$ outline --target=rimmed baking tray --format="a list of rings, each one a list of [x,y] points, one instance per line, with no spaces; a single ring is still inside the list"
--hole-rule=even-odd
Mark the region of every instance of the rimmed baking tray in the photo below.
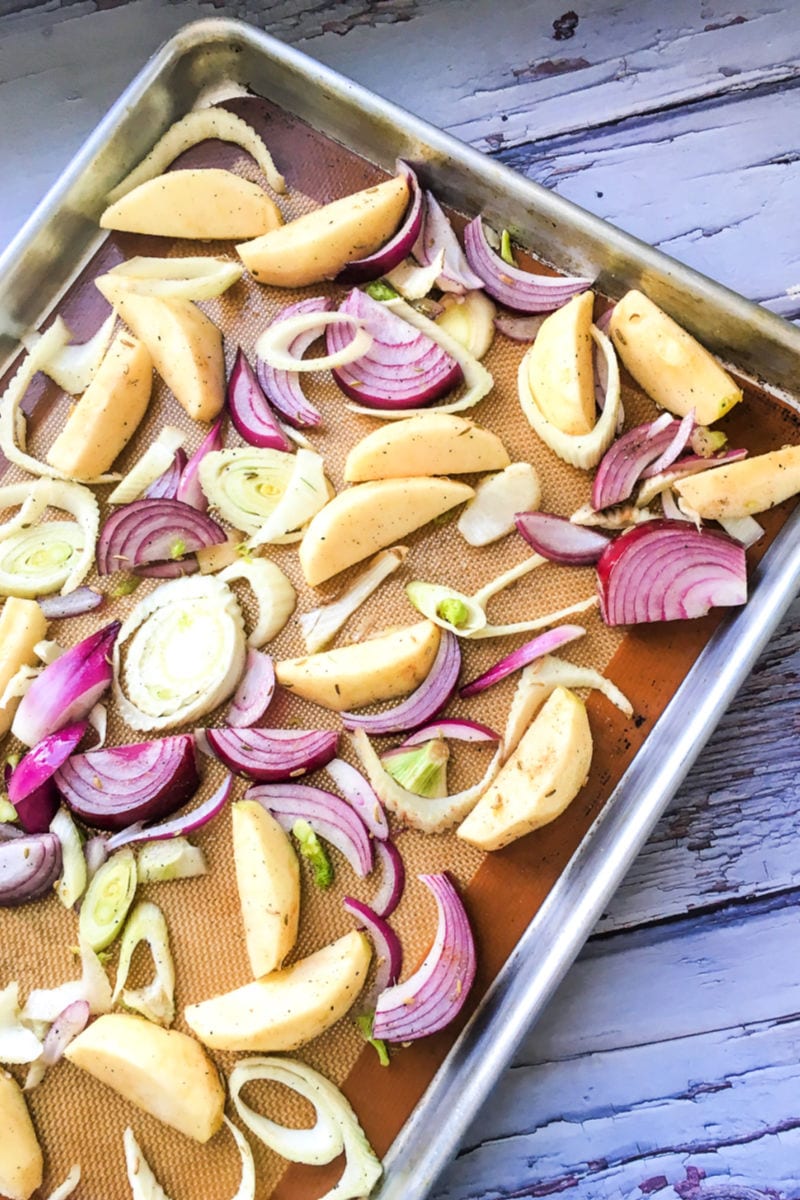
[[[797,408],[790,391],[800,357],[800,332],[787,323],[651,249],[255,29],[231,20],[209,20],[186,26],[143,68],[0,260],[0,360],[15,351],[19,335],[42,322],[104,239],[96,225],[105,194],[146,152],[170,123],[197,105],[250,90],[382,168],[391,170],[397,156],[410,160],[441,199],[463,213],[484,212],[491,223],[509,228],[517,241],[554,266],[595,276],[598,290],[615,299],[631,286],[640,286],[777,405]],[[545,1004],[800,586],[799,516],[784,509],[772,522],[780,530],[751,576],[751,598],[744,609],[720,622],[672,700],[645,739],[570,860],[541,885],[546,897],[385,1156],[386,1175],[376,1194],[379,1200],[415,1200],[428,1194],[521,1037]],[[696,632],[687,628],[680,636],[692,643]]]

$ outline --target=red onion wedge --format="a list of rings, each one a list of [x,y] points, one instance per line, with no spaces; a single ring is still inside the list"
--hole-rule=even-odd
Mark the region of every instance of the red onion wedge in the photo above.
[[[125,845],[145,841],[161,840],[185,836],[198,830],[218,815],[228,800],[233,784],[233,777],[229,774],[223,782],[208,799],[194,809],[179,815],[166,822],[143,828],[138,824],[123,830],[109,838],[105,845],[106,853],[109,854]]]
[[[433,892],[438,911],[437,931],[432,947],[418,970],[402,983],[386,989],[377,1000],[373,1032],[375,1038],[396,1042],[408,1042],[431,1034],[445,1027],[458,1015],[466,1000],[475,977],[476,955],[473,936],[464,906],[454,886],[445,874],[419,875],[420,880]]]
[[[399,938],[383,917],[368,905],[352,897],[346,896],[343,901],[343,906],[348,913],[355,918],[359,926],[366,929],[373,942],[377,968],[370,998],[365,998],[363,1003],[366,1008],[372,1007],[370,1001],[372,997],[376,999],[387,987],[396,983],[402,971],[403,954]]]
[[[375,855],[382,870],[381,882],[372,902],[372,908],[381,917],[388,918],[396,909],[402,897],[405,885],[405,869],[402,857],[394,842],[389,839],[374,842]]]
[[[188,458],[184,449],[180,446],[175,452],[171,465],[144,491],[144,499],[177,499],[180,480],[188,462]]]
[[[436,656],[426,679],[412,694],[392,709],[375,715],[360,715],[350,712],[342,712],[341,716],[346,729],[362,728],[370,735],[380,735],[412,730],[427,722],[445,707],[455,690],[461,665],[461,653],[457,637],[448,630],[443,629]]]
[[[195,555],[191,554],[173,562],[159,562],[132,567],[132,574],[141,578],[174,579],[194,574],[199,571],[199,563]]]
[[[670,426],[674,431],[672,438],[666,446],[659,458],[643,470],[641,478],[646,479],[656,475],[670,467],[684,451],[689,443],[696,425],[694,410],[692,410],[681,419],[676,428]]]
[[[547,314],[544,313],[526,316],[522,316],[505,313],[498,313],[494,320],[495,328],[502,334],[514,341],[525,343],[530,343],[534,341]]]
[[[201,444],[182,471],[176,494],[176,500],[182,502],[201,513],[205,513],[208,508],[208,500],[200,486],[199,477],[199,465],[207,454],[221,450],[224,446],[223,427],[225,417],[223,413],[212,426]]]
[[[50,823],[58,808],[59,800],[58,792],[53,781],[53,776],[75,749],[88,728],[88,722],[80,721],[46,737],[25,755],[12,773],[8,782],[8,798],[16,810],[19,822],[27,833],[43,833],[49,830]]]
[[[404,749],[437,738],[453,739],[468,742],[499,742],[503,736],[489,727],[473,721],[453,718],[436,721],[421,728],[404,740],[400,748]]]
[[[410,200],[402,223],[393,236],[377,251],[365,258],[349,262],[337,277],[336,282],[344,284],[360,284],[377,279],[394,269],[411,251],[418,237],[422,225],[423,207],[423,195],[414,172],[405,162],[397,161],[397,172],[405,177],[409,185]]]
[[[596,563],[610,542],[609,536],[595,529],[573,524],[570,519],[543,512],[517,513],[515,520],[517,529],[528,544],[542,557],[562,565],[584,566]]]
[[[486,291],[502,304],[516,312],[531,313],[550,312],[560,307],[575,295],[591,287],[592,279],[576,277],[550,276],[528,272],[507,263],[489,246],[481,217],[477,217],[466,226],[464,233],[465,253],[470,266],[483,281]]]
[[[164,563],[171,567],[181,565],[180,560],[200,549],[225,542],[228,536],[219,524],[195,507],[180,500],[149,500],[143,499],[122,506],[115,510],[104,524],[97,546],[97,570],[102,575]]]
[[[347,396],[363,405],[377,409],[399,410],[419,407],[437,400],[463,381],[463,372],[459,363],[432,338],[403,319],[384,304],[354,288],[340,306],[339,312],[359,319],[374,341],[367,353],[347,365],[333,369],[332,373],[338,385]],[[329,325],[326,334],[328,352],[332,354],[345,349],[352,339],[352,328],[345,324]]]
[[[13,907],[38,898],[50,891],[61,871],[61,843],[55,834],[49,832],[0,841],[0,907]]]
[[[420,231],[412,249],[413,255],[422,266],[430,266],[439,253],[443,253],[443,265],[436,282],[441,291],[461,294],[484,287],[482,279],[471,270],[450,223],[435,197],[430,191],[425,191],[423,213]]]
[[[329,762],[335,756],[338,740],[338,732],[329,730],[281,729],[264,729],[208,728],[206,732],[206,741],[214,755],[233,771],[248,778],[266,782],[279,782],[310,771]]]
[[[258,380],[243,352],[239,347],[228,384],[227,399],[232,422],[243,439],[251,446],[274,449],[286,452],[293,452],[293,444],[281,428],[273,412]]]
[[[45,617],[49,620],[61,619],[85,614],[102,606],[105,598],[102,593],[83,585],[65,596],[57,595],[50,595],[36,598],[38,603]]]
[[[665,413],[654,421],[636,427],[614,441],[599,463],[593,484],[591,500],[592,507],[598,511],[614,506],[628,499],[647,467],[664,457],[665,452],[675,446],[675,458],[680,453],[679,434],[683,433],[682,423]],[[691,427],[685,437],[691,433]]]
[[[228,725],[239,728],[247,728],[263,717],[269,706],[274,694],[276,683],[273,661],[269,655],[255,649],[250,649],[247,654],[244,673],[234,694],[227,716]]]
[[[265,395],[284,420],[293,427],[300,429],[317,427],[321,422],[321,415],[307,400],[302,390],[300,372],[276,369],[257,356],[256,363],[257,379]],[[271,323],[276,324],[294,316],[317,312],[329,312],[333,306],[333,300],[321,297],[314,297],[290,306],[280,312]],[[313,342],[324,334],[324,326],[317,327],[299,335],[292,341],[289,351],[293,358],[300,359]]]
[[[705,529],[699,530],[684,522],[659,519],[634,527],[617,538],[606,550],[597,565],[599,597],[602,617],[608,626],[696,618],[706,615],[711,608],[743,605],[747,598],[747,581],[744,549],[725,534]]]
[[[372,845],[365,826],[358,815],[348,803],[335,794],[319,788],[293,783],[259,784],[248,789],[244,798],[256,801],[269,811],[285,831],[290,832],[298,819],[306,820],[316,833],[342,853],[358,876],[363,878],[371,872],[373,863]]]
[[[112,678],[111,651],[122,624],[116,619],[71,648],[50,664],[33,681],[19,705],[12,726],[12,733],[28,746],[34,746],[48,735],[85,718],[109,686]]]
[[[462,699],[477,694],[539,658],[551,653],[562,646],[585,635],[586,629],[576,625],[562,625],[546,632],[526,643],[510,654],[502,659],[486,672],[461,688],[458,692]]]
[[[386,815],[379,799],[367,779],[355,768],[341,758],[334,758],[326,766],[326,771],[345,798],[359,815],[370,833],[380,841],[385,841],[390,834]]]
[[[87,1000],[76,1000],[71,1003],[58,1015],[45,1036],[41,1059],[44,1066],[49,1067],[59,1061],[68,1045],[87,1025],[90,1014],[90,1006]]]
[[[170,814],[190,799],[199,786],[193,735],[182,734],[151,741],[107,748],[73,756],[55,773],[55,783],[66,804],[82,820],[94,827],[118,831],[137,821],[150,821]]]

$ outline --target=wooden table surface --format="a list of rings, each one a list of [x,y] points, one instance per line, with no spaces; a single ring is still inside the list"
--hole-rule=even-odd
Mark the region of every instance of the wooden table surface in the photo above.
[[[574,0],[576,13],[564,15],[565,0],[277,0],[273,3],[86,0],[36,5],[0,0],[0,246],[6,243],[119,92],[163,39],[190,19],[224,13],[251,21],[600,215],[790,319],[800,316],[800,8],[788,0]],[[434,1194],[441,1200],[562,1195],[572,1200],[799,1198],[800,1190],[800,860],[796,830],[800,808],[800,606],[797,602],[537,1026],[531,1031]]]

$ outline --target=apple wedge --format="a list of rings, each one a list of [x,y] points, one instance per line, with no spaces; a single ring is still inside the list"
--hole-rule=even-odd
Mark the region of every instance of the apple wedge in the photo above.
[[[361,483],[338,494],[310,522],[299,548],[300,562],[307,584],[316,586],[350,566],[388,546],[457,505],[466,502],[475,494],[472,488],[458,481],[425,477],[411,477]]]
[[[199,1040],[212,1049],[267,1052],[293,1050],[323,1033],[349,1010],[364,985],[371,957],[371,944],[363,933],[354,931],[297,963],[229,992],[187,1007],[184,1014],[187,1023]]]
[[[225,394],[225,367],[221,332],[209,318],[191,301],[140,295],[117,287],[113,274],[96,280],[97,286],[136,336],[149,350],[154,366],[190,417],[199,421],[212,421],[223,408]]]
[[[762,512],[800,492],[800,446],[786,446],[780,449],[713,469],[676,482],[675,488],[688,508],[705,519],[718,520],[741,518]]]
[[[564,811],[586,781],[592,756],[592,738],[584,704],[572,691],[558,686],[549,697],[490,787],[456,831],[459,837],[480,849],[487,851],[500,849],[523,835],[552,821]]]
[[[407,695],[420,685],[429,672],[437,652],[441,635],[439,627],[431,621],[422,621],[412,626],[383,633],[362,642],[299,658],[287,660],[276,664],[276,677],[279,683],[294,694],[336,711],[344,711]]]
[[[144,416],[150,399],[153,369],[152,358],[145,345],[126,330],[121,330],[115,337],[101,363],[93,380],[71,412],[62,430],[47,452],[47,462],[73,479],[90,480],[108,471],[119,454],[133,435]]]
[[[27,1200],[41,1184],[43,1173],[43,1157],[22,1091],[12,1075],[0,1069],[0,1195],[11,1200]]]
[[[207,1141],[221,1128],[226,1094],[216,1069],[199,1044],[189,1036],[176,1030],[168,1030],[140,1016],[129,1014],[108,1013],[93,1021],[66,1047],[65,1057],[147,1113],[201,1143]]]
[[[588,434],[596,423],[596,406],[594,386],[593,345],[591,331],[594,295],[590,290],[575,297],[545,319],[528,354],[528,377],[531,391],[538,408],[546,419],[564,433],[575,436]]]
[[[4,602],[0,619],[0,696],[4,693],[10,681],[22,666],[32,667],[39,662],[34,648],[46,637],[48,623],[36,600],[10,597]],[[0,737],[2,737],[10,728],[21,697],[17,696],[9,699],[0,710]]]
[[[257,978],[278,968],[294,946],[297,936],[300,907],[300,874],[297,856],[288,836],[271,815],[257,801],[241,800],[231,806],[235,872],[245,931],[247,949],[253,975]]]
[[[698,424],[707,426],[723,417],[742,397],[741,389],[710,353],[686,331],[641,292],[632,289],[614,307],[609,325],[609,335],[624,365],[636,381],[658,405],[681,417],[694,410]]]
[[[509,465],[510,458],[499,437],[490,431],[479,427],[469,420],[453,414],[438,414],[433,412],[383,426],[366,436],[351,449],[346,460],[344,475],[346,482],[356,482],[413,476],[449,475],[499,470]]]
[[[351,261],[365,257],[377,250],[390,238],[400,224],[409,200],[409,186],[405,177],[399,176],[352,195],[345,197],[304,215],[252,241],[237,245],[237,250],[246,268],[259,283],[288,288],[299,287],[333,278]]]
[[[105,210],[100,219],[100,228],[168,237],[194,239],[240,239],[256,237],[280,226],[283,219],[276,205],[259,186],[226,170],[209,168],[172,171],[142,183]]]

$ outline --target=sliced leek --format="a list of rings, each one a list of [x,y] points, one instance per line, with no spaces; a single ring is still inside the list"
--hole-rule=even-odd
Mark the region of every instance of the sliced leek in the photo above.
[[[91,1015],[99,1015],[111,1009],[111,987],[96,952],[80,937],[79,948],[82,970],[81,978],[50,989],[35,989],[28,993],[22,1016],[27,1021],[52,1023],[67,1006],[77,1000],[85,1000],[89,1005]]]
[[[258,339],[255,349],[257,357],[275,369],[304,373],[309,373],[343,366],[358,360],[368,352],[374,340],[372,335],[363,328],[364,320],[346,313],[338,312],[315,311],[298,314],[271,324]],[[312,359],[301,359],[291,353],[292,343],[301,335],[313,330],[337,324],[346,324],[355,329],[355,334],[351,341],[339,351]]]
[[[174,992],[175,988],[175,973],[166,921],[160,908],[151,902],[143,901],[136,905],[127,921],[121,940],[116,982],[112,998],[112,1004],[121,997],[126,1007],[134,1010],[153,1022],[168,1027],[172,1024],[175,1014]],[[146,942],[150,950],[154,966],[154,977],[150,984],[138,989],[127,989],[126,984],[134,952],[141,942]]]
[[[144,1156],[131,1128],[126,1127],[123,1137],[127,1173],[133,1200],[169,1200]],[[233,1137],[241,1157],[241,1175],[239,1187],[232,1200],[255,1200],[256,1186],[255,1162],[249,1145],[241,1132],[224,1114],[223,1121]]]
[[[139,851],[137,869],[138,877],[141,883],[162,882],[197,877],[207,873],[207,866],[205,856],[201,848],[190,843],[183,836],[144,843]]]
[[[59,899],[66,908],[72,908],[82,896],[87,887],[88,875],[81,836],[69,812],[64,808],[60,808],[50,822],[50,831],[58,836],[62,849],[62,868],[61,875],[55,887]]]
[[[0,993],[0,1063],[11,1064],[26,1064],[34,1062],[41,1055],[42,1045],[38,1037],[23,1023],[18,994],[19,984],[15,981],[8,984]]]
[[[93,877],[81,906],[79,925],[80,938],[96,952],[106,949],[115,939],[121,930],[133,900],[137,883],[136,863],[132,850],[126,847],[114,854],[101,866]]]
[[[444,264],[444,250],[439,250],[428,266],[420,266],[411,258],[406,258],[385,277],[387,281],[395,291],[408,301],[418,300],[427,296],[434,286]],[[385,299],[386,297],[378,295],[375,299]]]
[[[280,568],[270,560],[262,558],[241,559],[222,570],[216,578],[227,585],[239,579],[247,582],[253,591],[258,607],[258,619],[247,638],[247,646],[257,649],[276,637],[284,627],[295,608],[296,596],[294,587]]]
[[[153,482],[171,466],[176,452],[183,444],[185,434],[175,426],[165,426],[157,438],[147,449],[108,497],[108,502],[112,504],[125,504],[139,498]]]
[[[293,454],[271,449],[243,447],[210,452],[201,461],[198,474],[202,489],[211,504],[228,523],[251,534],[256,534],[277,508],[291,480],[295,465]]]
[[[314,451],[300,448],[294,456],[294,467],[286,487],[276,506],[260,527],[248,540],[248,546],[252,548],[269,543],[280,543],[299,536],[306,525],[328,502],[329,490],[322,457]]]
[[[0,488],[0,509],[20,505],[17,515],[0,527],[0,595],[33,598],[59,591],[66,595],[80,585],[92,566],[99,525],[99,508],[92,492],[82,484],[51,479],[40,479]],[[74,522],[48,521],[35,524],[49,506],[64,511],[75,518]]]
[[[199,256],[177,259],[138,256],[114,266],[103,278],[104,292],[110,298],[112,294],[132,291],[142,295],[153,295],[163,298],[195,301],[208,300],[220,296],[241,278],[244,269],[241,265],[216,258]]]
[[[492,301],[482,289],[465,292],[462,296],[448,295],[441,299],[445,309],[436,319],[436,326],[445,330],[461,344],[465,350],[479,360],[486,354],[494,338],[496,307]]]
[[[71,396],[77,396],[87,389],[97,371],[110,344],[116,320],[116,314],[112,312],[92,337],[83,343],[66,345],[56,351],[39,368],[61,388]],[[37,345],[43,335],[36,333],[24,339],[25,347],[30,350]]]
[[[402,787],[418,796],[430,799],[440,799],[447,796],[447,766],[449,758],[449,749],[445,740],[440,736],[418,745],[384,755],[382,759],[384,770]]]
[[[346,592],[329,603],[302,614],[298,618],[308,652],[315,653],[325,648],[333,639],[349,618],[369,597],[404,561],[409,551],[405,546],[396,546],[380,552],[370,561]]]

